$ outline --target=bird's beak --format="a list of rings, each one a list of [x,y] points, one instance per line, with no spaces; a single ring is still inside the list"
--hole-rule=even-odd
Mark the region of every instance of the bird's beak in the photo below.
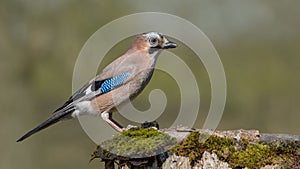
[[[163,41],[165,42],[161,44],[161,49],[177,48],[175,47],[177,47],[176,43],[168,41],[165,37],[164,37]]]
[[[177,46],[177,44],[173,42],[167,41],[169,42],[167,42],[163,44],[162,44],[161,48],[163,49],[176,48]]]

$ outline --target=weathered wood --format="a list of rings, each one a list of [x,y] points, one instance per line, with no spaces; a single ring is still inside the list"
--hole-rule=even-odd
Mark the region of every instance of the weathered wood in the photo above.
[[[200,161],[201,161],[201,164],[196,165],[192,167],[190,164],[189,158],[187,157],[178,156],[174,155],[170,156],[165,162],[162,167],[162,169],[191,169],[195,168],[212,169],[217,169],[219,168],[224,169],[228,169],[230,168],[228,164],[219,160],[216,154],[211,154],[208,152],[204,152]]]
[[[282,134],[275,134],[261,133],[260,136],[260,141],[265,142],[281,141],[291,140],[296,141],[300,141],[300,136],[298,135]]]

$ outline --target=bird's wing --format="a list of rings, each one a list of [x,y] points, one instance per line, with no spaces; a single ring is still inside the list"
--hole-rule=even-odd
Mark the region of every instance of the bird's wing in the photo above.
[[[141,62],[139,55],[140,56],[141,55],[138,51],[134,53],[129,55],[125,54],[112,62],[103,69],[102,73],[97,76],[88,83],[83,86],[83,87],[79,89],[60,107],[55,110],[54,113],[55,113],[61,110],[67,109],[73,106],[74,102],[76,102],[84,100],[90,100],[100,95],[108,92],[116,88],[117,88],[128,81],[130,77],[134,77],[133,72],[135,72],[135,68],[137,64],[137,63]]]
[[[63,105],[56,109],[53,113],[59,112],[64,109],[69,109],[67,108],[72,107],[74,102],[86,100],[90,100],[98,96],[111,91],[119,87],[125,83],[129,78],[132,74],[131,72],[124,72],[117,75],[105,79],[101,78],[101,74],[94,79],[92,80],[81,88],[76,91]]]

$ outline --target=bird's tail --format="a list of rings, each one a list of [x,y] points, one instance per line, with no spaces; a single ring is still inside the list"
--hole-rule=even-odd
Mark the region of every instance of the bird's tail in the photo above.
[[[70,107],[70,108],[66,110],[56,114],[51,117],[44,122],[28,132],[16,141],[18,142],[22,141],[28,137],[36,133],[41,130],[46,128],[56,123],[65,117],[66,117],[72,113],[75,109],[75,107]]]

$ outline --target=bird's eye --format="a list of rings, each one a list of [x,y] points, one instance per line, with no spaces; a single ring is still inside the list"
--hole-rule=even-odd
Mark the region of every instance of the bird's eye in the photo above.
[[[149,40],[150,45],[152,46],[156,46],[158,42],[158,39],[155,37],[151,37]]]

